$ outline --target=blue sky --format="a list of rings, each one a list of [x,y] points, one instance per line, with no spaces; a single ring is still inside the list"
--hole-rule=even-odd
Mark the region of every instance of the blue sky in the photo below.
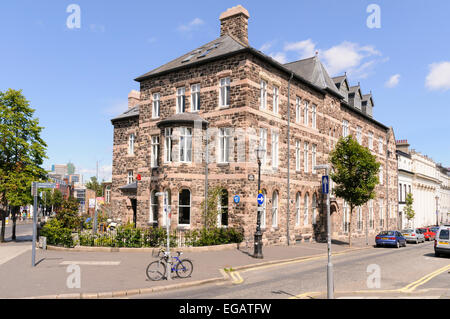
[[[251,45],[281,61],[290,62],[319,52],[319,56],[333,76],[347,71],[351,86],[361,82],[363,93],[373,92],[375,104],[374,117],[387,126],[394,126],[396,139],[408,139],[411,147],[450,167],[449,101],[450,97],[450,21],[447,17],[450,7],[449,1],[376,1],[350,0],[280,1],[152,1],[52,0],[30,1],[2,1],[0,8],[0,91],[8,88],[21,89],[36,110],[36,115],[44,128],[43,137],[48,143],[46,166],[72,161],[85,178],[95,175],[96,160],[99,160],[100,178],[110,179],[112,158],[112,127],[110,119],[126,110],[128,91],[140,88],[132,79],[220,36],[219,14],[240,3],[250,12],[249,39]],[[65,11],[70,4],[77,4],[81,9],[81,29],[69,29],[66,24],[69,14]],[[380,6],[381,29],[367,28],[367,6],[372,3]]]

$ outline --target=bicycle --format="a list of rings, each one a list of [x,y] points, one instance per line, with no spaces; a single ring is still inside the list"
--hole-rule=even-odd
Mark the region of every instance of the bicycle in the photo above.
[[[149,279],[153,281],[158,281],[168,277],[166,276],[167,266],[167,262],[173,265],[171,268],[171,273],[176,272],[177,276],[181,278],[185,278],[189,277],[192,273],[193,269],[193,265],[192,261],[188,259],[184,259],[180,260],[180,256],[184,253],[177,251],[177,256],[172,257],[173,261],[169,261],[169,254],[164,249],[160,249],[157,256],[159,260],[153,262],[148,265],[146,270],[146,274]]]

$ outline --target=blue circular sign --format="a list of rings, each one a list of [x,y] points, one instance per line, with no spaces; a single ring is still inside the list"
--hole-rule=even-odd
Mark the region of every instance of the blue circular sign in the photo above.
[[[264,196],[263,194],[259,194],[257,198],[258,204],[261,205],[264,203]]]
[[[237,205],[240,201],[240,198],[237,194],[235,197],[234,195],[234,201]]]

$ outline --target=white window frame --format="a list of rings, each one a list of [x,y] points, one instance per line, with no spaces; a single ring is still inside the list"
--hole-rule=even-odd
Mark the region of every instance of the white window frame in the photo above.
[[[186,109],[186,102],[185,91],[185,87],[179,87],[181,88],[177,88],[176,101],[176,113],[179,114],[185,113]]]
[[[276,86],[274,86],[273,91],[273,112],[274,114],[278,114],[279,112],[279,88]]]
[[[200,111],[200,84],[199,83],[191,85],[191,112],[196,112]]]
[[[228,195],[228,191],[224,189],[223,191],[226,193],[227,200],[227,204],[226,206],[222,206],[222,199],[224,195],[225,194],[221,193],[220,196],[218,196],[217,215],[217,223],[218,227],[223,227],[225,228],[229,226],[227,225],[222,225],[222,220],[223,210],[226,209],[228,217],[229,210],[228,212]]]
[[[315,224],[317,223],[317,215],[316,217],[317,211],[317,197],[316,193],[314,193],[312,199],[312,223]]]
[[[315,174],[317,173],[315,169],[316,164],[317,152],[317,145],[313,144],[312,147],[312,173]]]
[[[272,200],[272,228],[277,228],[278,226],[278,206],[279,202],[278,197],[279,199],[278,191],[274,191],[273,193]]]
[[[312,128],[316,129],[316,125],[317,125],[316,121],[317,115],[317,106],[313,104],[312,107]]]
[[[299,192],[297,192],[296,197],[296,226],[300,226],[300,222],[301,216],[300,218],[301,212],[301,193]]]
[[[380,199],[379,202],[379,210],[380,224],[379,222],[380,227],[384,227],[384,211],[383,206],[384,208],[384,203],[383,199]]]
[[[272,131],[272,167],[277,170],[279,163],[278,164],[279,159],[279,133],[277,132]]]
[[[134,155],[134,149],[135,139],[135,135],[136,134],[132,133],[130,135],[129,133],[128,142],[128,155]]]
[[[300,140],[296,140],[296,171],[301,171],[301,142]]]
[[[222,108],[229,107],[230,105],[230,91],[231,89],[230,82],[231,84],[229,76],[224,78],[220,79],[219,101],[219,106]]]
[[[301,99],[300,97],[296,97],[296,123],[300,123],[301,121]]]
[[[309,103],[310,102],[306,101],[304,103],[304,125],[307,126],[309,125]]]
[[[156,136],[151,136],[151,145],[152,151],[151,166],[152,168],[156,168],[159,167],[159,136],[158,136],[154,135]]]
[[[369,150],[371,150],[372,152],[373,148],[373,132],[369,132],[368,137],[368,146]]]
[[[261,204],[262,210],[262,211],[260,215],[261,224],[261,228],[264,229],[266,228],[266,216],[267,200],[265,200],[263,204],[262,206]],[[265,198],[267,198],[267,192],[263,190],[264,199]]]
[[[357,208],[357,230],[361,231],[363,228],[363,224],[362,207],[360,206],[358,207]]]
[[[304,226],[307,226],[309,222],[309,195],[307,192],[304,197],[304,211],[303,218]]]
[[[371,200],[373,199],[369,200],[368,206],[369,212],[369,228],[372,229],[374,228],[374,223],[373,206],[373,200]]]
[[[127,183],[128,185],[133,183],[134,181],[134,175],[133,170],[128,170],[127,181]]]
[[[165,163],[171,163],[173,160],[172,155],[173,157],[173,151],[172,147],[173,145],[173,141],[172,137],[173,129],[171,128],[165,128],[165,154],[164,159],[165,157]]]
[[[192,128],[185,127],[181,127],[180,130],[180,138],[179,157],[179,161],[182,163],[192,163]],[[188,154],[190,154],[190,158],[188,158]]]
[[[265,128],[260,128],[260,137],[259,146],[263,148],[266,152],[265,151],[263,157],[261,160],[261,164],[264,166],[268,165],[267,164],[267,140],[268,130]]]
[[[191,219],[192,215],[192,193],[189,189],[183,188],[180,192],[178,198],[178,225],[184,227],[190,226]],[[182,207],[188,207],[189,209],[189,224],[184,224],[180,223],[180,216],[181,218],[180,212],[180,208]],[[189,205],[181,205],[180,202],[180,197],[183,190],[185,190],[189,191],[190,198],[189,199]]]
[[[349,223],[348,209],[348,204],[344,199],[343,210],[343,227],[343,231],[345,234],[349,232],[349,227],[348,223]]]
[[[170,189],[166,189],[165,191],[164,189],[163,204],[163,215],[162,226],[167,226],[168,219],[171,208],[171,193]]]
[[[155,93],[153,94],[152,111],[152,118],[155,119],[159,118],[160,116],[160,93]]]
[[[379,144],[378,142],[379,146],[379,150],[378,150],[380,154],[383,154],[383,145],[384,141],[383,137],[379,137]]]
[[[230,148],[231,136],[228,128],[219,128],[219,157],[218,162],[221,163],[225,164],[230,162]]]
[[[380,185],[383,185],[384,183],[384,169],[383,165],[380,165],[379,174],[379,179]]]
[[[261,80],[260,85],[260,109],[263,110],[267,110],[267,83],[265,80]]]
[[[308,142],[304,142],[304,173],[308,173],[309,171],[308,160],[309,154],[309,144]]]
[[[347,120],[343,120],[343,124],[342,125],[343,129],[343,133],[342,134],[344,138],[348,136],[349,134],[349,122]]]
[[[152,190],[150,196],[150,212],[149,221],[150,223],[154,223],[158,221],[158,218],[157,213],[155,217],[155,212],[158,213],[158,202],[156,194],[156,190]]]
[[[358,126],[357,127],[356,135],[357,141],[360,145],[362,145],[362,127]]]

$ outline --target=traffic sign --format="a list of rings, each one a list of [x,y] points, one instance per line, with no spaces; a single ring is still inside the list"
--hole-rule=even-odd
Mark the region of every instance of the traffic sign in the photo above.
[[[329,192],[329,176],[326,175],[322,177],[322,193],[324,194],[328,194]]]
[[[257,199],[259,205],[263,205],[264,201],[264,195],[260,193],[257,198]]]
[[[52,189],[56,187],[56,183],[38,183],[37,186],[38,184],[38,188],[52,188]]]
[[[235,197],[234,195],[234,202],[237,204],[239,204],[240,200],[240,198],[237,194]]]

